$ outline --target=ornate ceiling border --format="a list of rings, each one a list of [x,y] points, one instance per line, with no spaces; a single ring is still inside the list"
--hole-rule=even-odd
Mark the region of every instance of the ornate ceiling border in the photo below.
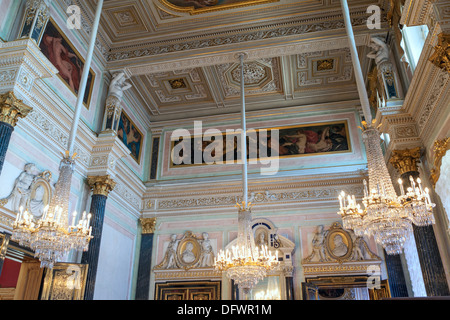
[[[179,39],[175,39],[169,43],[159,42],[150,42],[143,44],[133,45],[113,48],[107,55],[107,59],[110,64],[115,62],[132,59],[160,55],[166,55],[172,53],[179,53],[184,51],[213,48],[229,45],[243,44],[256,41],[271,40],[281,38],[289,40],[289,36],[296,36],[319,32],[334,30],[344,30],[345,26],[339,14],[334,16],[328,16],[322,19],[312,18],[295,25],[291,22],[286,24],[281,23],[272,25],[241,30],[228,31],[224,33],[215,33],[206,35],[186,37]],[[357,12],[352,19],[352,25],[357,27],[366,25],[366,12]]]

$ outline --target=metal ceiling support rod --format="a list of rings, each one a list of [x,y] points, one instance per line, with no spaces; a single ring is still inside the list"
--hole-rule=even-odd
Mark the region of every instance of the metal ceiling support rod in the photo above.
[[[82,108],[86,89],[87,82],[90,70],[96,39],[104,0],[98,0],[98,2],[94,20],[91,32],[91,37],[89,46],[80,83],[76,105],[75,112],[68,143],[68,147],[69,155],[73,154],[74,145]]]
[[[364,78],[362,72],[359,58],[356,45],[353,31],[351,22],[349,9],[348,5],[347,0],[341,0],[341,4],[344,18],[345,25],[349,41],[349,46],[351,53],[352,60],[355,72],[355,76],[360,99],[361,104],[366,123],[372,123],[372,116],[370,108],[370,105],[366,89]]]
[[[247,169],[247,143],[246,134],[247,130],[246,128],[245,105],[245,94],[244,71],[244,60],[245,56],[244,52],[239,54],[240,62],[241,88],[241,124],[242,128],[241,139],[241,153],[242,169],[243,191],[243,201],[246,207],[248,206],[248,192]]]

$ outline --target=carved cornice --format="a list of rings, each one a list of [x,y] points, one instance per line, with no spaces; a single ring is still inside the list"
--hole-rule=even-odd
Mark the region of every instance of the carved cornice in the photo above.
[[[342,179],[324,175],[316,180],[312,181],[289,181],[289,179],[283,179],[278,182],[272,181],[265,183],[265,190],[261,190],[259,186],[250,186],[249,191],[249,195],[254,205],[266,205],[271,206],[281,204],[290,204],[329,200],[334,201],[342,189],[357,196],[363,196],[362,180],[365,178],[362,173],[352,178]],[[240,186],[236,183],[223,183],[217,182],[214,187],[207,185],[199,185],[195,187],[192,185],[188,188],[177,186],[172,186],[153,188],[148,190],[152,195],[144,196],[145,206],[144,210],[153,211],[171,210],[183,208],[220,208],[232,207],[237,203],[242,201]],[[176,198],[171,195],[177,195]]]
[[[4,122],[14,127],[16,124],[19,118],[23,118],[27,116],[32,110],[32,108],[26,105],[22,100],[18,99],[12,91],[0,95],[0,122]]]
[[[154,218],[140,218],[139,220],[141,224],[142,228],[142,234],[153,234],[155,231],[156,222],[156,218],[152,217]]]
[[[88,176],[87,181],[87,183],[92,190],[94,195],[103,195],[107,197],[112,190],[113,190],[116,185],[116,182],[112,179],[111,179],[109,175],[105,175],[107,176]]]
[[[402,13],[402,18],[401,16],[400,24],[408,26],[414,26],[426,24],[430,14],[432,7],[432,1],[428,0],[406,0]]]
[[[118,160],[123,158],[130,154],[130,150],[117,138],[117,134],[114,132],[105,132],[100,134],[96,143],[92,150],[92,153],[89,160],[89,167],[88,171],[90,175],[110,175],[114,177],[116,172],[115,168]]]
[[[440,174],[440,170],[442,159],[446,153],[450,148],[450,137],[448,137],[443,139],[435,141],[433,146],[434,152],[434,167],[431,171],[431,179],[434,187],[439,179]]]
[[[41,78],[48,78],[58,73],[58,71],[49,61],[44,55],[34,41],[29,39],[23,39],[8,42],[0,43],[0,63],[1,67],[0,76],[0,88],[6,91],[19,89],[20,91],[30,93],[36,79]]]
[[[389,161],[393,166],[399,173],[401,175],[408,172],[417,172],[418,168],[417,163],[420,162],[421,154],[420,146],[413,149],[397,150],[393,150],[392,155]]]
[[[212,34],[188,37],[172,40],[170,44],[165,44],[160,41],[156,42],[146,42],[144,47],[140,44],[133,46],[118,48],[113,48],[108,56],[108,62],[114,61],[161,54],[191,50],[202,48],[208,48],[239,43],[290,36],[335,29],[344,29],[345,25],[341,18],[341,15],[333,15],[322,19],[318,18],[299,22],[280,23],[261,27],[255,27],[246,29],[234,30],[231,35],[229,30],[221,33],[217,32]],[[352,17],[352,25],[356,27],[366,24],[367,17],[366,13],[359,12],[357,16]]]

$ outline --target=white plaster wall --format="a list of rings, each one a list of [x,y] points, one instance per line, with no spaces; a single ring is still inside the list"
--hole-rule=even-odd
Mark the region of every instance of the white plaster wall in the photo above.
[[[94,300],[130,300],[130,290],[132,283],[132,276],[134,255],[135,237],[124,230],[112,221],[105,219],[102,235],[102,239],[98,265],[95,289],[94,296]]]

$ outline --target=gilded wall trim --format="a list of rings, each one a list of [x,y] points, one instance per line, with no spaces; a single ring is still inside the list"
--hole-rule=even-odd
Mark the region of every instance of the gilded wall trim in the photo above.
[[[443,139],[435,141],[433,146],[434,154],[434,167],[431,171],[431,179],[434,187],[439,179],[441,163],[442,163],[442,159],[450,148],[450,137],[448,137]]]

